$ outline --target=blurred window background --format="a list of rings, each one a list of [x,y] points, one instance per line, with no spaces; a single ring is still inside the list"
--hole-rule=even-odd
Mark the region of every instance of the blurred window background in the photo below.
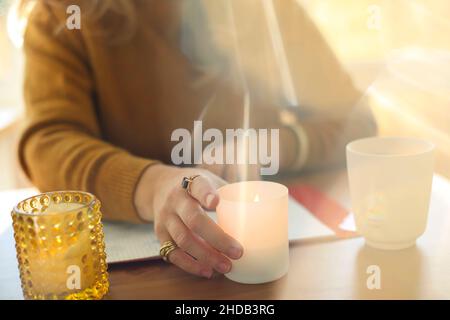
[[[450,178],[450,36],[450,1],[442,0],[297,0],[311,16],[341,61],[346,67],[355,82],[370,98],[372,108],[377,120],[380,135],[398,135],[417,136],[429,139],[437,145],[436,170]]]
[[[450,177],[450,22],[450,1],[446,0],[293,0],[303,7],[320,29],[330,46],[347,69],[358,87],[368,95],[378,123],[380,135],[399,135],[418,136],[432,140],[437,145],[438,153],[436,167],[438,172]],[[21,50],[21,36],[26,22],[18,19],[15,10],[19,1],[15,0],[0,0],[0,164],[1,172],[0,189],[19,187],[23,182],[20,177],[15,158],[15,144],[23,110],[22,90],[23,66],[23,56]]]
[[[15,145],[17,141],[19,129],[20,117],[23,111],[22,87],[23,69],[23,56],[21,50],[21,33],[20,21],[16,16],[18,1],[8,0],[0,0],[0,166],[1,170],[0,177],[0,189],[7,189],[16,187],[20,185],[22,180],[18,168],[15,151]]]
[[[23,67],[23,59],[20,46],[21,48],[20,38],[20,34],[14,29],[19,29],[17,25],[13,25],[18,21],[13,16],[15,10],[9,10],[15,3],[10,0],[0,0],[0,108],[1,116],[0,121],[2,128],[6,122],[9,121],[12,116],[21,110],[22,104],[22,94],[21,90]]]

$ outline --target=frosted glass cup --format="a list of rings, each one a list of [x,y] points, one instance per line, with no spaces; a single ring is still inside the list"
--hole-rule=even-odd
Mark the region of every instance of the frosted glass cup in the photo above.
[[[393,250],[406,248],[415,244],[416,239],[424,233],[426,227],[433,174],[433,163],[434,145],[424,140],[411,138],[389,137],[376,137],[357,140],[348,144],[346,149],[348,174],[352,208],[358,232],[365,238],[368,245],[376,248]]]
[[[240,259],[232,261],[232,270],[224,276],[231,280],[242,283],[255,284],[273,281],[283,276],[288,272],[289,262],[288,217],[288,189],[281,184],[265,181],[247,181],[227,185],[219,189],[220,201],[217,208],[218,222],[222,229],[241,243],[244,249],[243,255]]]

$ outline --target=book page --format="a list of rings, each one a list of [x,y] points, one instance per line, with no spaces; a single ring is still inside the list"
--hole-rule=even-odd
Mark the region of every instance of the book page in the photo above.
[[[112,263],[136,260],[158,258],[160,245],[154,233],[153,224],[143,225],[136,225],[125,223],[103,221],[106,245],[107,259],[108,263]],[[334,236],[334,232],[317,219],[300,204],[290,197],[288,205],[289,211],[289,240],[293,241],[323,237]],[[215,212],[209,212],[210,217],[216,221],[216,216]]]

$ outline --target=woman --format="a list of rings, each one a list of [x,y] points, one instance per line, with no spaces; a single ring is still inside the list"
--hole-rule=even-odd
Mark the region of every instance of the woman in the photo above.
[[[225,273],[231,269],[230,259],[239,259],[244,249],[205,215],[204,209],[215,209],[219,199],[215,189],[226,182],[217,173],[230,172],[220,166],[179,168],[171,165],[171,133],[178,128],[191,128],[200,115],[212,128],[236,128],[243,125],[234,121],[236,114],[242,114],[245,97],[251,97],[253,127],[280,129],[280,167],[282,171],[313,169],[341,162],[345,145],[349,140],[373,134],[375,127],[369,111],[359,103],[360,95],[344,72],[312,23],[294,1],[277,0],[273,2],[291,74],[290,84],[299,98],[301,107],[294,122],[282,123],[278,116],[281,104],[293,104],[292,99],[279,99],[277,63],[268,63],[273,57],[272,50],[259,50],[274,44],[272,38],[264,36],[268,16],[260,1],[176,1],[136,0],[70,1],[81,7],[82,21],[80,30],[66,28],[67,15],[65,1],[38,0],[30,15],[25,36],[26,74],[24,90],[27,122],[19,146],[19,154],[22,166],[33,183],[43,191],[59,189],[77,189],[92,192],[101,199],[105,218],[135,222],[153,222],[160,242],[172,241],[175,245],[167,256],[170,262],[191,273],[209,278],[214,271]],[[189,185],[189,194],[179,185],[184,177],[196,177]],[[224,36],[221,28],[232,25]]]

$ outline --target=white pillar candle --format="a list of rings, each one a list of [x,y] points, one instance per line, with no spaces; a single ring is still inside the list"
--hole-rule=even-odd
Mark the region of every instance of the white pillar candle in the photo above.
[[[288,191],[286,187],[278,183],[262,181],[251,181],[229,184],[219,189],[220,201],[217,208],[218,222],[222,229],[241,243],[245,251],[241,258],[232,262],[232,269],[225,277],[237,282],[253,284],[269,282],[278,279],[287,273],[289,264],[288,219]]]

